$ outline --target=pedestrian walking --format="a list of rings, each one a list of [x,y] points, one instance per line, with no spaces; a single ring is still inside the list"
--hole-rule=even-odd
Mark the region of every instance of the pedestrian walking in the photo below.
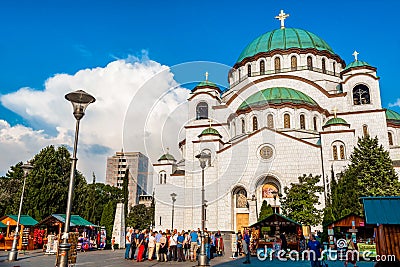
[[[242,263],[246,264],[250,264],[250,236],[248,231],[247,228],[244,232],[242,243],[243,251],[244,252],[246,256],[246,260]]]
[[[319,241],[317,241],[314,234],[312,234],[308,243],[307,246],[310,251],[310,259],[311,267],[320,267],[320,263],[319,259],[321,255],[321,251],[322,251],[321,245]]]
[[[126,234],[126,238],[124,239],[126,239],[125,243],[126,241],[125,247],[126,245],[125,254],[125,258],[126,260],[130,259],[130,256],[129,256],[131,248],[131,236],[133,231],[130,227]]]
[[[167,259],[167,254],[168,246],[166,233],[163,233],[161,238],[160,239],[160,247],[159,252],[160,250],[159,261],[161,262],[165,261],[165,262],[169,261]]]
[[[183,244],[185,239],[183,235],[179,232],[178,231],[177,242],[177,258],[178,262],[186,261],[185,260],[183,252]]]
[[[162,236],[162,232],[161,230],[155,235],[156,249],[156,253],[157,261],[159,261],[160,247],[160,240]]]
[[[145,240],[145,231],[143,231],[139,234],[138,239],[138,243],[137,250],[138,248],[137,262],[139,262],[143,261],[143,257],[145,246],[144,244]]]
[[[155,238],[155,234],[152,232],[150,232],[148,244],[148,260],[151,261],[153,260],[154,251],[156,244]]]
[[[112,237],[111,244],[112,251],[114,251],[115,241],[115,237]]]
[[[196,255],[198,247],[198,233],[194,230],[190,232],[190,240],[191,248],[190,246],[191,261],[194,262],[197,260],[197,255]]]

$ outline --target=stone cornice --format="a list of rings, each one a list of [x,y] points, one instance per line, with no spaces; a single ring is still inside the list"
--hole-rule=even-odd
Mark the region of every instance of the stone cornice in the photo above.
[[[254,110],[262,110],[268,107],[275,108],[280,108],[289,107],[294,109],[297,108],[297,109],[302,108],[306,109],[310,111],[317,111],[325,115],[325,116],[329,116],[331,114],[327,110],[322,108],[319,106],[313,106],[305,104],[288,103],[284,103],[274,104],[267,103],[265,104],[260,106],[252,107],[247,108],[243,110],[237,111],[236,112],[237,115],[244,114]]]
[[[320,148],[322,146],[314,144],[313,144],[298,138],[292,136],[282,132],[272,129],[265,127],[263,127],[255,131],[238,141],[216,152],[217,153],[221,153],[230,148],[240,143],[258,133],[265,130],[271,131],[281,135],[300,142],[311,146],[316,148]]]
[[[225,123],[212,123],[210,126],[210,124],[194,125],[188,126],[184,126],[185,129],[194,128],[199,128],[208,127],[206,128],[210,127],[217,126],[222,126],[226,125],[226,126],[229,124]]]
[[[354,129],[351,129],[347,130],[337,130],[322,132],[320,132],[321,136],[323,134],[340,133],[346,133],[348,132],[355,133],[355,130]]]
[[[377,69],[375,67],[369,66],[359,66],[355,67],[352,67],[348,69],[342,70],[341,75],[342,75],[352,70],[368,69],[376,72]]]
[[[357,73],[355,74],[354,74],[346,78],[343,82],[344,83],[345,83],[350,79],[357,76],[368,76],[376,80],[380,80],[380,78],[368,73]]]
[[[236,69],[245,65],[250,62],[256,61],[261,58],[272,57],[276,55],[289,55],[294,53],[299,54],[311,54],[323,56],[335,60],[342,65],[342,68],[345,68],[346,64],[344,60],[340,58],[337,54],[333,54],[325,50],[320,51],[314,48],[290,48],[286,49],[275,49],[271,51],[267,52],[260,52],[253,56],[245,58],[240,62],[237,62],[232,68],[229,72],[230,73]]]
[[[192,100],[192,99],[198,95],[203,94],[209,95],[210,96],[220,102],[222,100],[220,99],[214,95],[209,92],[197,92],[193,94],[188,98],[188,101]]]
[[[301,81],[310,85],[314,87],[324,94],[326,96],[329,98],[342,97],[346,96],[347,94],[346,92],[342,93],[334,94],[330,94],[318,84],[302,77],[291,75],[275,75],[273,76],[269,76],[258,79],[246,85],[232,95],[226,103],[225,105],[220,105],[226,107],[230,105],[230,103],[243,92],[255,84],[257,84],[266,81],[278,79],[288,79]],[[218,109],[220,107],[218,106],[213,106],[214,109]]]
[[[385,112],[385,109],[378,109],[374,110],[367,110],[357,111],[343,112],[337,113],[337,116],[342,115],[360,114],[364,113],[379,112]]]

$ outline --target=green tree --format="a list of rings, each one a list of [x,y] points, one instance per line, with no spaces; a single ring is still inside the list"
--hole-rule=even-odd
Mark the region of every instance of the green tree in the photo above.
[[[111,239],[111,235],[113,228],[114,219],[116,207],[116,203],[112,201],[105,205],[102,211],[101,219],[100,222],[101,226],[105,226],[108,239]]]
[[[259,215],[258,221],[261,221],[266,218],[272,214],[273,214],[273,210],[271,205],[266,202],[268,201],[264,200],[261,207]]]
[[[143,204],[138,204],[140,205],[133,206],[131,209],[126,221],[127,226],[134,227],[132,228],[139,229],[146,229],[153,224],[154,213],[154,209],[151,207],[147,207]]]
[[[299,177],[299,183],[291,183],[291,187],[285,187],[284,190],[286,196],[281,199],[281,206],[284,215],[304,225],[310,225],[315,226],[321,222],[321,218],[322,212],[315,207],[320,204],[318,194],[323,192],[323,187],[317,185],[320,180],[320,176],[316,176],[308,175],[304,175]]]
[[[0,216],[7,214],[17,214],[19,206],[19,200],[21,195],[23,182],[23,170],[21,169],[22,163],[21,161],[14,166],[11,166],[10,170],[6,174],[6,176],[0,178]]]
[[[355,213],[359,215],[363,215],[362,204],[360,197],[369,196],[400,196],[400,184],[396,172],[394,171],[393,164],[388,152],[379,143],[377,137],[373,138],[367,136],[358,139],[358,143],[350,157],[351,162],[343,173],[337,183],[331,186],[332,202],[332,208],[334,216],[338,218],[349,214],[350,213]]]

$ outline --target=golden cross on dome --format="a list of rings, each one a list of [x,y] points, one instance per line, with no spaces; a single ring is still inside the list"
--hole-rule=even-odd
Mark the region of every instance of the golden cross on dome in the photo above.
[[[209,122],[209,126],[211,129],[212,123],[212,119],[210,117]]]
[[[205,78],[207,82],[208,80],[209,73],[207,72],[205,72]]]
[[[358,54],[360,54],[356,51],[353,52],[355,53],[351,54],[354,56],[356,62],[357,60],[358,62]]]
[[[166,154],[169,154],[169,147],[166,148],[167,152]]]
[[[337,112],[338,110],[336,106],[332,109],[332,110],[334,114],[334,118],[337,118]]]
[[[285,28],[284,21],[286,18],[290,16],[290,14],[285,14],[283,10],[281,10],[278,16],[275,16],[276,19],[280,20],[281,24],[281,29],[284,29]]]

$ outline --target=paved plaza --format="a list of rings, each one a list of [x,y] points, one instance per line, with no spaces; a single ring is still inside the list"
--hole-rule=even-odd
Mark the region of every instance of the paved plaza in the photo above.
[[[117,267],[136,266],[195,266],[197,263],[189,262],[166,262],[161,263],[156,261],[146,261],[139,263],[135,261],[130,261],[124,260],[124,250],[118,250],[114,251],[108,250],[102,251],[93,251],[78,254],[78,258],[76,266],[99,267],[109,267],[113,266]],[[9,267],[19,266],[20,267],[53,267],[55,263],[55,255],[46,255],[40,250],[26,252],[28,253],[19,255],[19,261],[15,262],[7,262],[7,256],[8,252],[0,251],[0,266]],[[309,267],[310,263],[307,261],[294,262],[268,261],[260,261],[255,257],[251,257],[251,265],[243,265],[244,258],[235,259],[235,260],[230,259],[228,255],[214,258],[210,263],[211,266],[219,266],[223,267],[234,266],[272,266]],[[343,262],[328,262],[329,267],[340,267],[344,266]],[[371,267],[375,264],[371,262],[362,262],[357,265],[363,267]]]

